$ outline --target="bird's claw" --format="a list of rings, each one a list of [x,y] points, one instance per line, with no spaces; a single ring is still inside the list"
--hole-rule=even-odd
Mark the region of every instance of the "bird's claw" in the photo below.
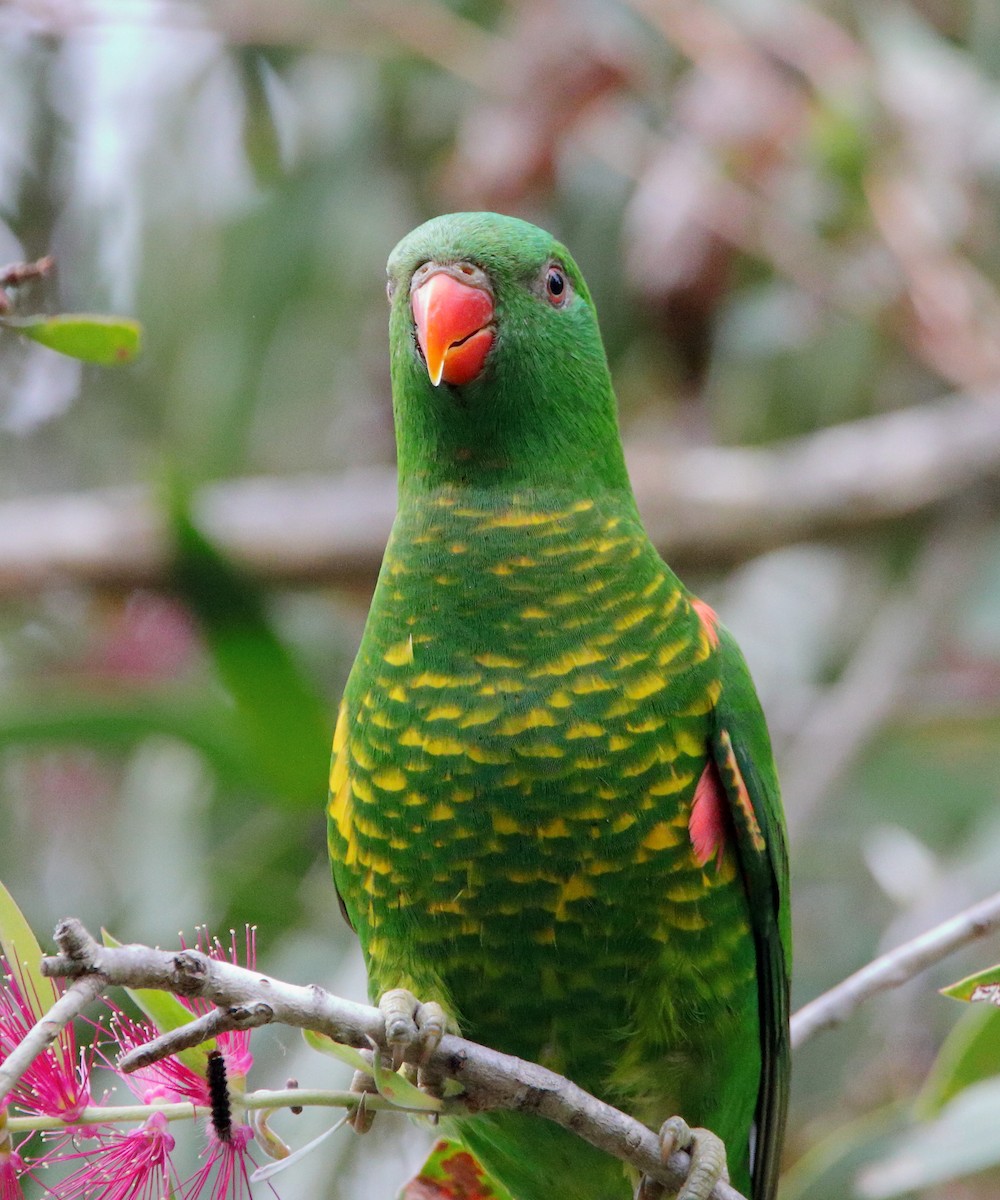
[[[420,1003],[409,990],[398,988],[382,994],[378,1005],[385,1021],[385,1038],[392,1055],[393,1070],[398,1070],[404,1061],[414,1062],[421,1067],[427,1063],[437,1048],[446,1030],[447,1018],[441,1006],[435,1002]]]
[[[704,1128],[691,1128],[679,1115],[666,1120],[659,1131],[661,1159],[665,1164],[676,1151],[683,1150],[690,1154],[690,1164],[687,1176],[675,1200],[706,1200],[719,1180],[728,1182],[728,1170],[724,1143],[717,1135]],[[636,1191],[636,1200],[659,1200],[664,1194],[664,1185],[644,1175]]]
[[[360,1094],[360,1099],[355,1109],[347,1118],[348,1125],[359,1135],[367,1133],[373,1124],[377,1112],[367,1109],[366,1096],[376,1092],[375,1082],[372,1076],[364,1071],[359,1070],[354,1073],[349,1090]]]

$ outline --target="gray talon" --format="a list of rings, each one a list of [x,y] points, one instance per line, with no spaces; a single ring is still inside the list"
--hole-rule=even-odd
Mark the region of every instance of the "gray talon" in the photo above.
[[[691,1160],[687,1177],[675,1200],[706,1200],[719,1180],[728,1181],[728,1170],[724,1142],[708,1129],[690,1127],[680,1116],[674,1116],[665,1121],[659,1132],[661,1159],[665,1164],[678,1149],[688,1151]],[[648,1177],[643,1177],[636,1191],[636,1200],[659,1200],[664,1194],[664,1186]]]

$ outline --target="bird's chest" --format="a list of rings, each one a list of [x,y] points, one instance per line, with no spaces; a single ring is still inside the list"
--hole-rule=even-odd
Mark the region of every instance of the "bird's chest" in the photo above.
[[[711,644],[680,587],[636,528],[584,500],[553,511],[524,506],[486,512],[470,506],[396,530],[346,696],[346,728],[331,813],[342,873],[372,958],[389,938],[426,939],[428,955],[442,955],[459,940],[485,953],[551,954],[585,937],[591,944],[635,941],[635,912],[641,911],[650,937],[650,914],[664,911],[663,876],[671,872],[676,889],[693,888],[701,870],[692,858],[688,827],[691,799],[706,758],[707,722],[718,693],[707,665]]]

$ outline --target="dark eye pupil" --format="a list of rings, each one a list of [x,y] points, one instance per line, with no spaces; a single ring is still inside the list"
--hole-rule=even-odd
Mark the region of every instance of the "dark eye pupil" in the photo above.
[[[561,273],[555,270],[551,270],[547,277],[547,286],[550,294],[557,297],[562,295],[565,287],[565,282]]]

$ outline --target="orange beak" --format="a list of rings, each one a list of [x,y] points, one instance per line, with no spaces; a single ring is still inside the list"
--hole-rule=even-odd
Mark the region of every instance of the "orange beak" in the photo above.
[[[480,374],[494,338],[492,323],[494,316],[493,298],[483,288],[463,282],[443,268],[429,275],[411,294],[411,306],[418,340],[432,384],[437,387],[442,381],[454,385],[468,384]]]

